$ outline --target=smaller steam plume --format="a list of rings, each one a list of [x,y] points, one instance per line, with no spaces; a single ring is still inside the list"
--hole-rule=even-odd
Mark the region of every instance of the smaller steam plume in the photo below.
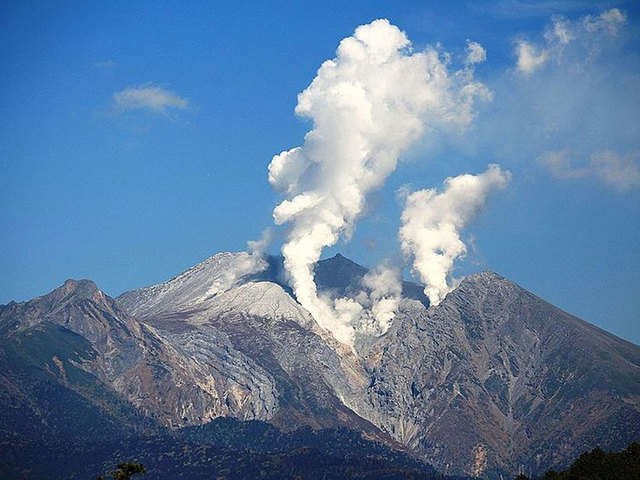
[[[460,232],[473,218],[483,206],[489,193],[498,188],[504,188],[508,183],[511,176],[510,172],[501,170],[499,165],[491,164],[484,173],[477,175],[466,174],[445,179],[445,190],[439,194],[435,189],[423,189],[408,195],[402,215],[402,225],[399,231],[399,237],[403,253],[408,258],[413,258],[413,270],[417,272],[425,286],[425,293],[433,306],[439,304],[448,292],[455,288],[458,282],[449,278],[455,260],[466,254],[466,247],[460,236]]]
[[[376,268],[368,272],[362,280],[362,284],[369,292],[367,296],[368,303],[366,305],[370,312],[373,319],[373,329],[375,333],[380,334],[385,333],[388,329],[392,320],[396,313],[401,296],[402,291],[401,272],[399,268],[391,266],[387,263],[383,263]]]
[[[216,295],[236,286],[244,277],[257,273],[266,269],[268,265],[264,258],[266,250],[272,239],[272,230],[269,227],[262,232],[260,240],[250,241],[247,242],[247,251],[237,254],[227,266],[225,271],[218,277],[213,282],[207,293],[207,296]]]
[[[268,247],[271,243],[273,239],[273,230],[270,228],[265,228],[262,233],[260,240],[251,240],[247,242],[247,251],[254,259],[258,259],[263,257]]]
[[[401,298],[402,289],[401,272],[399,268],[392,266],[387,262],[383,262],[374,269],[370,270],[361,280],[361,290],[352,298],[344,297],[335,299],[327,298],[321,298],[327,305],[332,305],[336,315],[348,331],[351,344],[355,331],[369,335],[379,336],[385,333],[389,328],[398,308]]]

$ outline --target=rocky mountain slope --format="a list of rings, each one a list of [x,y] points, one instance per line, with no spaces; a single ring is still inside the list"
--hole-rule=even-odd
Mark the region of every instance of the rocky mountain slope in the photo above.
[[[269,417],[277,402],[269,374],[239,352],[232,351],[225,339],[208,338],[204,342],[196,334],[182,344],[174,339],[184,337],[184,332],[160,333],[151,325],[140,322],[129,315],[89,280],[70,281],[48,294],[25,303],[15,303],[3,306],[0,312],[0,328],[7,344],[20,349],[21,338],[30,338],[34,330],[46,325],[61,327],[79,336],[88,343],[82,356],[70,362],[75,368],[88,373],[142,413],[157,419],[164,425],[171,427],[183,425],[186,417],[195,422],[204,422],[221,415],[233,414],[241,418]],[[52,356],[52,368],[65,377],[65,363]],[[211,372],[225,371],[215,381]],[[198,355],[193,355],[190,348],[194,348]]]
[[[521,471],[537,474],[552,466],[564,466],[580,452],[598,446],[617,450],[640,438],[640,348],[557,309],[495,273],[485,272],[467,277],[439,306],[430,308],[420,286],[405,281],[400,308],[388,332],[380,337],[358,336],[355,349],[338,343],[297,303],[285,281],[280,258],[255,259],[244,253],[216,255],[162,284],[125,293],[114,301],[88,281],[71,281],[41,298],[0,307],[0,363],[25,365],[26,338],[56,338],[56,328],[73,333],[76,344],[40,350],[33,362],[46,365],[80,404],[106,413],[109,423],[120,428],[152,428],[136,426],[135,411],[160,429],[202,425],[220,416],[263,420],[288,431],[306,425],[316,428],[349,428],[425,459],[444,472],[496,478]],[[367,270],[340,255],[318,263],[315,276],[320,290],[326,294],[353,295]],[[8,436],[17,411],[31,412],[32,418],[45,418],[43,408],[29,404],[28,373],[14,368],[0,371],[2,403],[18,409],[0,416],[0,429]],[[255,261],[264,262],[261,273],[251,273]],[[78,386],[70,371],[88,378]]]
[[[564,465],[570,456],[598,445],[618,450],[640,435],[640,348],[561,311],[491,271],[469,276],[435,309],[410,308],[401,314],[389,332],[364,352],[371,378],[368,395],[377,417],[370,419],[401,442],[422,452],[444,471],[464,471],[474,475],[496,476],[503,472],[526,471],[537,476],[552,465]]]

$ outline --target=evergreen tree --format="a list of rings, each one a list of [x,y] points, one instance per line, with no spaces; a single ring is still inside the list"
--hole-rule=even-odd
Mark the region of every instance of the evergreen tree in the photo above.
[[[108,474],[115,480],[130,480],[133,475],[138,474],[142,474],[147,473],[143,465],[139,463],[131,462],[126,462],[118,464],[117,469]],[[97,480],[105,480],[103,476],[99,476]]]

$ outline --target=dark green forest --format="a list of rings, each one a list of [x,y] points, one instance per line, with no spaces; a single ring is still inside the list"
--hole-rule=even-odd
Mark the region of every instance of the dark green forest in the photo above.
[[[147,474],[132,477],[146,480],[171,478],[210,479],[332,479],[421,479],[428,480],[461,478],[441,475],[430,466],[380,443],[364,439],[359,433],[347,430],[317,430],[302,428],[292,432],[283,432],[266,423],[258,421],[243,422],[230,418],[219,418],[205,425],[147,436],[131,436],[96,442],[51,442],[45,445],[38,442],[16,440],[0,443],[0,479],[94,479],[101,475],[105,478],[121,464],[132,462],[143,464]]]
[[[332,478],[335,473],[347,478],[413,479],[438,477],[425,476],[425,472],[393,464],[393,458],[389,467],[384,467],[379,462],[382,458],[375,459],[367,458],[363,464],[350,464],[345,451],[341,456],[334,451],[328,462],[318,462],[314,456],[323,453],[318,450],[314,452],[309,448],[301,448],[279,456],[280,465],[276,466],[275,458],[269,458],[273,463],[261,464],[259,474],[255,468],[248,468],[245,474],[259,475],[252,478],[276,478],[276,474],[284,478],[326,478]],[[621,452],[604,452],[600,447],[584,453],[567,469],[562,471],[549,471],[539,480],[635,480],[640,478],[640,443],[634,442]],[[252,437],[262,443],[262,450],[270,450],[263,442],[276,440],[274,445],[280,445],[280,435],[273,436],[274,431],[265,424],[246,424],[224,421],[227,425],[215,430],[207,426],[195,428],[187,435],[197,437],[204,433],[204,437],[211,440],[213,434],[217,441],[237,443],[238,438],[226,435],[234,430],[234,423],[248,433],[258,434]],[[113,480],[130,480],[131,476],[146,473],[144,466],[139,463],[128,463],[120,463],[115,471],[109,472]],[[226,470],[218,471],[217,478],[230,478],[225,476]],[[524,475],[518,475],[515,480],[530,480]],[[273,470],[275,465],[277,474],[267,470]],[[105,480],[101,475],[97,480]],[[345,446],[338,442],[339,448]],[[298,441],[303,439],[299,435]]]
[[[237,452],[238,465],[230,471],[224,467],[216,472],[213,478],[221,479],[236,478],[240,470],[251,478],[278,478],[311,479],[319,478],[402,479],[439,478],[439,474],[430,475],[420,469],[420,465],[403,465],[393,458],[386,458],[389,464],[385,466],[383,456],[373,457],[369,455],[359,458],[356,452],[361,451],[361,446],[355,445],[353,455],[338,450],[348,446],[335,437],[333,432],[326,436],[327,430],[312,442],[318,447],[329,446],[324,442],[332,437],[337,448],[326,456],[322,450],[305,447],[276,455],[268,455],[262,458]],[[640,443],[633,443],[621,452],[604,452],[600,447],[584,453],[567,469],[562,471],[549,471],[538,480],[636,480],[640,478]],[[209,426],[193,428],[189,435],[197,437],[203,433],[205,438],[211,440],[213,434],[217,441],[237,443],[240,437],[227,435],[231,433],[239,433],[234,427],[240,427],[244,432],[253,434],[251,437],[263,445],[259,448],[265,451],[270,450],[264,442],[274,441],[272,448],[281,448],[283,438],[272,430],[267,424],[231,422],[224,420],[221,429],[214,429]],[[132,475],[147,473],[142,463],[120,463],[110,474],[113,480],[130,480]],[[291,438],[284,441],[298,442],[311,439],[310,430],[303,433],[298,431],[296,441]],[[531,480],[524,475],[518,475],[515,480]],[[100,475],[97,480],[105,480]]]
[[[599,448],[583,453],[568,469],[560,471],[549,470],[539,480],[640,480],[640,443],[634,442],[621,452],[606,452]],[[515,480],[530,480],[525,475],[519,475]]]

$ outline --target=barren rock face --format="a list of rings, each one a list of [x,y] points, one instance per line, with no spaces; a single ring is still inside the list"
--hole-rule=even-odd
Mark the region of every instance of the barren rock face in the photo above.
[[[313,427],[347,427],[397,447],[409,450],[447,473],[462,473],[494,478],[519,472],[538,474],[551,466],[565,464],[587,448],[619,449],[640,437],[640,348],[567,314],[493,272],[484,272],[468,277],[436,307],[429,308],[419,286],[405,282],[400,307],[388,332],[381,337],[358,335],[354,349],[336,342],[296,301],[283,279],[278,257],[268,258],[265,270],[230,277],[226,271],[247,263],[243,253],[216,255],[160,285],[127,292],[114,301],[87,281],[69,281],[49,294],[27,302],[0,307],[0,335],[6,339],[21,337],[40,325],[52,323],[84,338],[94,353],[73,361],[137,410],[171,428],[203,424],[218,416],[266,420],[286,430],[308,424]],[[339,256],[320,262],[315,270],[320,291],[347,296],[356,290],[367,269]],[[51,368],[71,389],[73,381],[63,378],[64,358],[50,361]],[[13,389],[21,389],[15,379],[1,379]]]
[[[163,423],[171,427],[205,422],[222,415],[232,415],[241,418],[270,419],[274,414],[278,403],[271,374],[249,358],[233,348],[227,336],[187,327],[178,332],[158,330],[149,324],[140,322],[129,315],[90,281],[70,281],[46,295],[27,302],[4,306],[0,312],[0,322],[9,337],[39,323],[48,322],[59,325],[89,341],[95,354],[82,364],[82,368],[110,386],[119,394],[144,413],[157,418]]]
[[[619,448],[640,436],[640,352],[639,348],[561,311],[494,273],[485,272],[469,277],[436,308],[421,310],[416,305],[397,316],[393,330],[371,347],[368,357],[372,381],[367,393],[379,417],[373,420],[399,440],[414,447],[443,470],[496,476],[502,471],[517,472],[521,464],[531,473],[540,473],[554,464],[566,462],[578,452],[609,442],[612,448]],[[608,428],[618,433],[597,438],[597,432]]]

